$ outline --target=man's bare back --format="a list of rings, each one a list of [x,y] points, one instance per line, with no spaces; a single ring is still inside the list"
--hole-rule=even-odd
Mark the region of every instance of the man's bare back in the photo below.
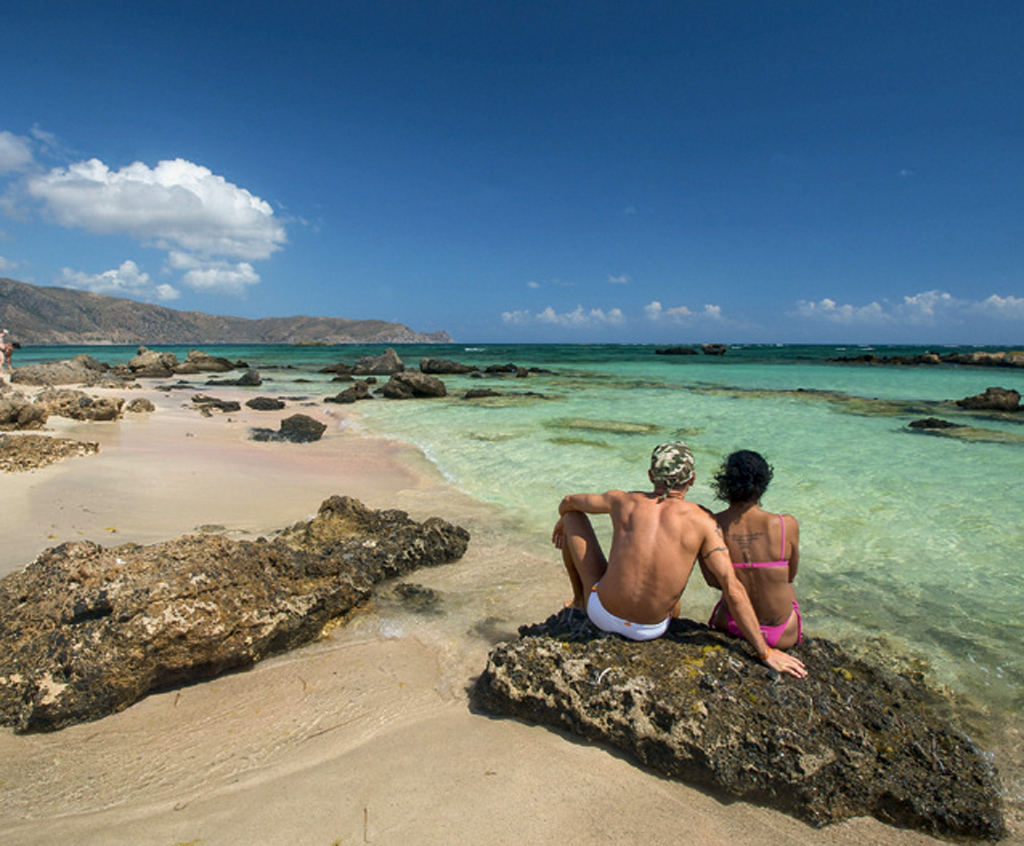
[[[560,549],[573,589],[573,606],[583,609],[598,628],[636,640],[650,640],[664,634],[698,558],[722,585],[723,598],[742,632],[761,660],[773,668],[800,677],[807,675],[802,663],[796,658],[767,646],[746,592],[736,576],[720,528],[709,512],[684,499],[694,480],[692,454],[687,446],[679,442],[655,447],[649,476],[655,487],[652,493],[613,490],[600,494],[575,494],[564,497],[559,506],[559,517],[552,534],[553,543]],[[590,514],[609,514],[613,532],[611,549],[606,559],[589,518]]]
[[[584,597],[597,582],[597,591],[606,609],[617,616],[639,623],[659,623],[671,614],[688,582],[699,552],[715,539],[718,524],[702,509],[674,494],[662,499],[654,493],[613,491],[602,494],[577,494],[565,498],[559,510],[562,515],[573,512],[610,514],[613,531],[612,543],[603,574],[595,573],[597,580],[581,582]]]

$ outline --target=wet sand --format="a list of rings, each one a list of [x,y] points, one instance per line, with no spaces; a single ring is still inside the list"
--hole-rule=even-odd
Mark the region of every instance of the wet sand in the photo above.
[[[435,514],[468,527],[473,538],[464,560],[407,578],[439,592],[443,614],[417,615],[383,591],[381,596],[319,642],[229,676],[148,697],[120,714],[49,735],[18,736],[0,729],[0,843],[35,844],[66,842],[106,844],[563,843],[616,842],[731,844],[917,844],[942,842],[863,818],[818,831],[784,815],[668,781],[612,751],[551,730],[471,713],[466,695],[492,644],[555,611],[565,597],[562,569],[543,539],[522,538],[496,511],[451,489],[416,449],[360,435],[353,410],[291,405],[284,412],[201,415],[189,406],[190,392],[131,391],[157,402],[157,412],[114,423],[78,424],[55,418],[53,433],[101,443],[101,452],[30,473],[2,475],[0,574],[23,566],[48,545],[87,537],[106,546],[171,538],[206,525],[234,537],[257,537],[311,516],[323,499],[335,493],[356,496],[372,507],[401,507],[418,520]],[[304,445],[256,443],[248,440],[250,426],[277,427],[280,418],[300,411],[330,424],[322,441]]]

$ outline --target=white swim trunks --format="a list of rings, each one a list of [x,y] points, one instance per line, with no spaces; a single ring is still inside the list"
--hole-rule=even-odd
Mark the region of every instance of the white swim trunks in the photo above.
[[[632,640],[639,641],[652,640],[662,636],[668,630],[670,618],[666,617],[663,622],[652,624],[642,624],[630,622],[608,612],[604,607],[597,592],[596,583],[592,589],[587,602],[586,609],[588,617],[594,624],[603,631],[618,634]]]

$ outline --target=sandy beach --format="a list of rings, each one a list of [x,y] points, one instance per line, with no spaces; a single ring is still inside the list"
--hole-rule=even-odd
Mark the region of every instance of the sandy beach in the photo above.
[[[141,389],[119,394],[151,398],[158,410],[112,423],[84,424],[52,417],[52,434],[100,443],[101,452],[28,473],[2,474],[0,575],[21,568],[48,546],[85,537],[107,546],[130,542],[148,543],[204,528],[234,537],[257,537],[309,517],[332,493],[356,496],[373,508],[401,508],[419,520],[435,514],[470,529],[470,550],[461,561],[407,578],[441,593],[444,615],[419,616],[383,594],[317,643],[228,676],[148,697],[120,714],[48,735],[18,736],[0,729],[0,842],[15,844],[114,844],[563,843],[618,842],[726,844],[917,844],[941,842],[862,818],[819,831],[781,814],[669,781],[604,748],[548,729],[471,713],[467,693],[492,644],[555,611],[566,597],[562,569],[541,537],[525,543],[495,510],[451,488],[419,451],[404,444],[362,436],[354,411],[293,403],[283,412],[240,412],[204,417],[188,405],[191,393]],[[304,412],[329,424],[322,441],[312,444],[255,443],[248,438],[251,426],[276,428],[281,416]],[[1008,812],[1009,843],[1024,843],[1018,819]],[[539,560],[551,561],[544,578],[534,578]]]

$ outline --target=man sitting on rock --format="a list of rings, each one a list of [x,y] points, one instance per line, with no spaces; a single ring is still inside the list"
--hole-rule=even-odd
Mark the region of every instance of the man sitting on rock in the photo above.
[[[584,610],[597,628],[636,640],[655,639],[666,632],[699,555],[705,566],[717,576],[728,609],[761,661],[778,671],[804,678],[806,671],[799,659],[767,646],[745,589],[736,577],[722,534],[711,513],[684,499],[695,478],[692,452],[683,441],[658,445],[652,452],[649,477],[654,487],[653,493],[612,490],[601,494],[572,494],[562,500],[551,540],[561,552],[574,591],[572,606]],[[609,514],[613,533],[610,555],[606,559],[589,519],[588,514]]]

